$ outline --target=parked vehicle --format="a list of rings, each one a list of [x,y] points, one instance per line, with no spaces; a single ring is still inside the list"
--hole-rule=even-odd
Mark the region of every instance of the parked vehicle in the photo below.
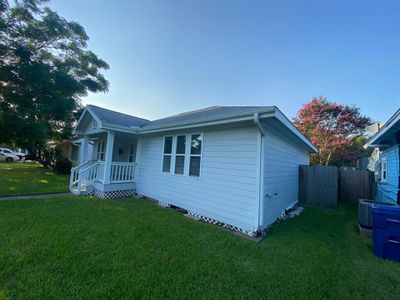
[[[21,160],[23,157],[26,157],[27,153],[14,151],[14,155],[18,156]]]
[[[0,161],[5,161],[9,162],[18,161],[20,158],[17,156],[16,155],[7,153],[7,154],[3,152],[0,152]]]
[[[7,155],[13,155],[18,157],[18,159],[22,159],[26,154],[27,153],[20,152],[16,152],[8,148],[0,148],[0,152],[1,152]]]

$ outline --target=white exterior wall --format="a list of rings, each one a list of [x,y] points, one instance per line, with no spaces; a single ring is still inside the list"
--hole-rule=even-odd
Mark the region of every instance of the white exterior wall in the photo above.
[[[255,231],[257,227],[258,202],[257,177],[257,129],[253,127],[207,130],[202,131],[203,135],[203,148],[200,178],[186,177],[162,172],[163,140],[165,135],[139,137],[139,170],[137,188],[139,194],[153,198],[163,202],[177,206],[193,212],[246,230]],[[200,131],[185,131],[184,133],[197,133]]]
[[[290,135],[287,129],[277,123],[264,125],[265,132],[264,143],[264,157],[263,172],[264,176],[263,180],[264,192],[263,198],[262,227],[264,228],[273,223],[282,213],[286,208],[298,200],[299,165],[309,165],[309,151],[297,141],[294,136]]]

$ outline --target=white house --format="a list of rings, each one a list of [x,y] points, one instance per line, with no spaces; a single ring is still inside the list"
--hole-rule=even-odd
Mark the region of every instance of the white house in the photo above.
[[[97,107],[89,104],[84,111],[74,130],[74,134],[82,136],[81,157],[86,157],[87,145],[93,142],[93,157],[72,170],[70,188],[74,194],[92,194],[106,199],[137,194],[157,200],[163,203],[183,208],[192,214],[213,222],[219,222],[235,229],[252,235],[271,224],[289,207],[298,201],[298,181],[299,165],[309,164],[309,154],[317,150],[282,113],[274,106],[257,107],[253,106],[238,107],[216,106],[180,114],[157,120],[151,121]]]

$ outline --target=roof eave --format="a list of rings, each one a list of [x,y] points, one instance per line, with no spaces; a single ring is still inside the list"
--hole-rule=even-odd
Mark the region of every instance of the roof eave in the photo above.
[[[275,114],[274,116],[285,126],[297,136],[311,151],[311,152],[316,153],[318,152],[318,149],[310,142],[306,136],[302,134],[298,128],[276,107],[275,108]]]
[[[376,141],[383,136],[393,125],[400,121],[400,108],[379,131],[372,136],[369,140],[366,145],[371,148],[375,147],[379,147],[379,142]]]
[[[150,129],[142,128],[139,129],[139,133],[142,134],[161,132],[184,129],[203,127],[228,124],[244,121],[249,121],[253,120],[255,111],[253,112],[248,112],[239,114],[231,115],[233,114],[223,116],[218,118],[212,118],[206,119],[199,121],[194,121],[190,122],[182,123],[181,124],[177,123],[173,125],[164,126],[157,128]],[[271,108],[267,110],[257,111],[261,114],[269,114],[272,116],[274,112],[274,108]]]
[[[129,133],[138,134],[139,128],[140,127],[131,127],[131,128],[108,123],[102,123],[101,129],[106,130],[122,132]]]

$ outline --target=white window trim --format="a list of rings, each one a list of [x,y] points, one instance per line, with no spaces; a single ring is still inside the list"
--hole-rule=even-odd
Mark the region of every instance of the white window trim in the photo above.
[[[187,159],[188,134],[176,134],[178,135],[174,136],[174,143],[175,147],[173,147],[173,151],[174,163],[172,169],[174,175],[180,176],[184,176],[186,175]],[[179,154],[175,151],[177,151],[177,147],[178,137],[180,136],[184,136],[185,138],[185,153],[183,154]],[[176,173],[176,158],[179,156],[184,158],[184,169],[182,174],[178,173]]]
[[[104,161],[105,157],[105,147],[106,149],[105,141],[99,141],[97,145],[97,148],[96,157],[98,161]],[[103,154],[103,159],[101,158],[101,154]],[[103,147],[101,146],[104,145]],[[102,150],[104,151],[101,151]]]
[[[192,133],[181,134],[167,135],[163,136],[163,142],[161,162],[161,173],[170,176],[174,176],[180,178],[196,179],[195,180],[201,179],[202,175],[203,154],[204,142],[204,132],[190,132]],[[177,136],[186,136],[186,144],[184,158],[185,156],[184,170],[184,174],[179,174],[175,173],[175,168],[176,156],[182,156],[182,154],[176,154],[177,142]],[[202,136],[201,154],[197,154],[191,155],[191,136],[197,134]],[[200,157],[200,172],[199,176],[189,175],[190,165],[190,160],[191,156],[195,156]],[[172,149],[171,154],[164,154],[165,141],[166,137],[172,137]],[[169,172],[164,172],[163,169],[164,155],[171,155],[171,161],[170,168]]]
[[[161,173],[166,174],[171,174],[172,164],[174,149],[174,136],[172,135],[167,135],[163,136],[163,144],[162,151],[161,168]],[[172,143],[171,152],[170,154],[166,154],[164,153],[165,145],[165,141],[167,137],[172,137]],[[171,157],[170,164],[170,168],[168,172],[163,171],[164,157],[166,155]]]
[[[381,182],[387,182],[387,160],[386,158],[382,158],[381,163]],[[382,167],[385,166],[385,168]],[[384,175],[385,173],[385,177]]]
[[[204,135],[203,133],[199,133],[195,132],[190,134],[189,135],[189,139],[190,143],[188,149],[189,147],[188,154],[188,158],[189,156],[188,163],[188,169],[187,173],[190,178],[200,178],[202,174],[202,167],[203,157],[204,139]],[[200,154],[191,154],[191,147],[192,135],[196,135],[196,134],[201,136],[202,137],[201,144],[201,149]],[[200,157],[200,164],[199,168],[200,168],[199,172],[199,176],[190,175],[189,173],[190,171],[190,163],[192,155],[194,157]]]

